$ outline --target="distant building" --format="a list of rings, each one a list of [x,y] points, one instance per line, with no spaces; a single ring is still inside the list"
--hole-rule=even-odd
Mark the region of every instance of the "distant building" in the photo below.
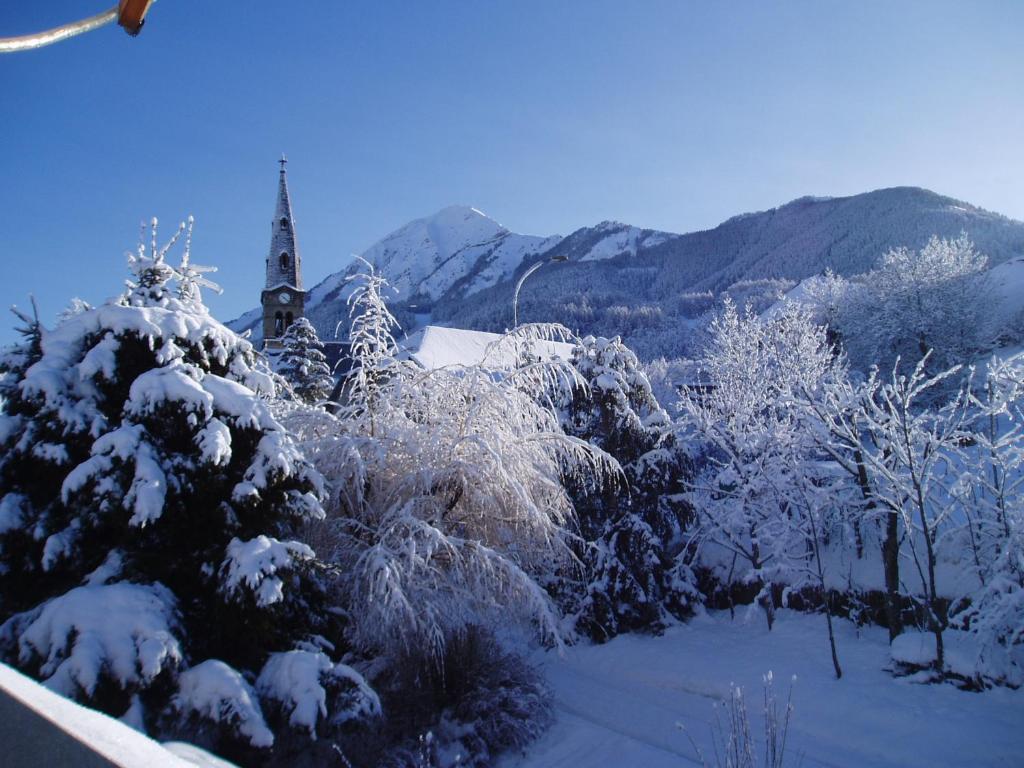
[[[508,370],[518,365],[522,345],[509,338],[495,333],[435,326],[426,326],[400,342],[402,356],[427,370],[447,367],[470,366],[479,365],[495,371]],[[557,358],[568,361],[571,357],[574,345],[564,342],[537,340],[531,344],[532,352],[542,359],[549,360]]]

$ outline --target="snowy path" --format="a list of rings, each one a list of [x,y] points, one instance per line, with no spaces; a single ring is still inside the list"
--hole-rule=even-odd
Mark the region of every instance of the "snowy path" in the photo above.
[[[887,635],[877,628],[862,629],[859,638],[850,623],[839,623],[839,651],[845,677],[839,682],[833,678],[823,617],[783,612],[770,635],[759,612],[744,624],[742,611],[732,623],[727,614],[715,614],[669,630],[663,637],[623,636],[605,645],[570,648],[562,659],[552,652],[537,657],[555,693],[557,722],[524,756],[505,759],[504,768],[583,768],[587,766],[633,766],[653,768],[699,764],[690,740],[676,725],[683,722],[704,752],[711,754],[709,734],[713,703],[728,695],[730,681],[745,687],[755,735],[760,733],[761,676],[770,669],[775,673],[777,696],[784,700],[793,674],[798,678],[793,690],[794,711],[788,754],[808,768],[926,766],[1019,766],[1024,764],[1024,691],[994,690],[979,694],[960,691],[950,686],[922,686],[895,679],[883,670],[888,661]]]

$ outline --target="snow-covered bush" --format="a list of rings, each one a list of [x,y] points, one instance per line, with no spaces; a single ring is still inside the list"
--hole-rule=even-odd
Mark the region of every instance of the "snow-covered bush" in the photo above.
[[[361,650],[439,659],[449,641],[473,626],[520,616],[534,622],[543,636],[554,639],[559,635],[558,614],[536,579],[571,557],[564,530],[574,517],[572,502],[561,481],[565,473],[588,476],[606,471],[612,463],[599,451],[562,433],[555,410],[540,403],[539,395],[577,374],[566,362],[537,362],[498,372],[483,365],[424,370],[398,358],[392,331],[395,325],[383,299],[384,280],[370,270],[352,295],[351,343],[355,366],[345,388],[345,404],[337,415],[296,409],[288,424],[309,439],[309,454],[332,485],[329,526],[334,550],[322,553],[340,566],[337,585],[353,609],[348,635]],[[532,338],[560,332],[548,327],[525,326],[498,343],[522,346]],[[509,359],[495,349],[494,359]]]
[[[652,393],[657,401],[667,412],[671,418],[675,419],[678,415],[678,404],[681,387],[688,382],[694,371],[693,361],[682,358],[668,359],[664,357],[659,357],[643,365],[643,370],[647,377],[651,387]]]
[[[320,340],[313,325],[305,318],[299,318],[288,327],[281,339],[283,349],[280,354],[277,368],[279,373],[290,383],[298,397],[308,403],[315,403],[325,400],[335,385],[324,351],[324,345]]]
[[[788,764],[786,746],[790,721],[794,708],[792,702],[792,685],[784,708],[780,708],[780,703],[775,695],[773,674],[770,670],[764,677],[761,715],[763,719],[763,733],[760,739],[755,738],[751,732],[750,715],[742,687],[731,684],[728,701],[723,704],[716,704],[711,736],[713,745],[712,760],[707,758],[688,732],[690,741],[705,768],[782,768]]]
[[[361,675],[349,666],[335,663],[324,653],[318,650],[298,649],[272,654],[264,666],[256,682],[256,689],[268,700],[275,702],[281,714],[293,728],[307,731],[315,740],[319,722],[329,719],[336,725],[363,718],[372,718],[381,715],[380,700]],[[335,699],[334,706],[328,708],[328,699]],[[341,706],[337,705],[339,698],[344,700]]]
[[[95,697],[102,682],[112,684],[123,690],[135,690],[147,687],[162,673],[173,670],[183,661],[176,599],[172,593],[160,584],[150,585],[118,583],[77,587],[31,610],[15,615],[2,626],[3,645],[17,649],[17,663],[25,668],[37,670],[50,688],[66,696]]]
[[[539,672],[519,656],[501,645],[487,631],[471,630],[448,645],[441,669],[410,664],[391,665],[383,687],[392,692],[384,701],[391,722],[385,722],[376,740],[394,745],[378,752],[371,764],[407,768],[436,768],[455,765],[482,768],[496,764],[503,753],[522,750],[544,732],[553,719],[551,698]],[[406,727],[400,731],[396,724],[405,721]]]
[[[524,326],[497,342],[481,365],[424,370],[401,358],[392,334],[396,324],[383,299],[386,283],[370,269],[352,293],[350,335],[354,365],[336,413],[294,404],[282,416],[331,486],[327,521],[310,527],[307,538],[334,567],[334,589],[348,610],[346,637],[362,655],[375,657],[372,685],[381,692],[385,710],[398,719],[385,739],[412,740],[423,732],[407,729],[435,727],[445,711],[454,731],[482,733],[507,721],[511,733],[534,733],[533,715],[545,708],[539,703],[517,711],[519,695],[535,683],[515,682],[509,697],[491,701],[487,711],[466,711],[467,695],[480,704],[489,694],[473,685],[456,683],[463,669],[493,664],[500,645],[469,642],[492,627],[513,628],[516,622],[550,642],[561,642],[560,614],[541,583],[556,569],[574,562],[569,542],[575,518],[572,500],[563,484],[565,477],[589,478],[615,472],[615,463],[597,448],[565,434],[547,394],[582,380],[567,361],[541,362],[530,351],[532,340],[565,334],[557,327]],[[519,737],[494,735],[478,742],[485,753],[519,743]],[[512,674],[512,663],[501,663],[494,674]],[[481,749],[467,745],[466,762]],[[510,367],[495,362],[518,359],[525,361]]]
[[[669,417],[653,395],[652,388],[635,355],[618,339],[586,337],[576,344],[571,360],[584,384],[576,384],[564,395],[563,426],[568,434],[585,440],[613,456],[623,469],[623,482],[600,485],[585,477],[583,484],[571,484],[582,535],[586,543],[582,558],[587,568],[584,598],[577,608],[577,626],[596,639],[608,639],[623,631],[642,628],[655,629],[662,627],[667,610],[678,614],[689,609],[697,594],[686,568],[674,565],[682,530],[689,518],[689,508],[682,497],[689,464],[675,437]]]
[[[294,540],[298,526],[322,517],[323,481],[271,414],[264,398],[272,395],[273,381],[252,346],[209,316],[198,293],[203,268],[188,264],[188,250],[179,270],[167,265],[165,255],[178,236],[158,250],[154,219],[152,245],[131,256],[134,278],[124,295],[101,306],[64,314],[53,330],[36,325],[22,343],[5,351],[0,366],[3,404],[0,431],[0,655],[55,689],[119,716],[130,707],[146,726],[175,730],[175,713],[221,721],[228,741],[264,748],[273,740],[259,720],[259,704],[247,687],[272,653],[290,651],[310,634],[333,634],[311,550]]]

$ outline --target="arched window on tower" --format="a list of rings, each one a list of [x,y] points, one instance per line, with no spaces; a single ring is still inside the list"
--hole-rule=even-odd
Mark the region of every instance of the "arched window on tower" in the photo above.
[[[282,271],[288,271],[290,268],[290,258],[288,252],[283,252],[280,256],[280,267]]]
[[[283,216],[280,220],[280,229],[283,231],[287,231],[289,227],[288,219]]]
[[[285,316],[285,330],[293,323],[293,315],[291,312],[287,312]]]
[[[283,333],[284,329],[284,320],[283,316],[281,312],[277,312],[275,315],[274,332],[276,337],[280,337]]]

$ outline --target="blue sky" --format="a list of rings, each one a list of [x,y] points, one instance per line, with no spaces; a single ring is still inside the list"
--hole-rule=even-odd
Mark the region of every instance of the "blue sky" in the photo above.
[[[893,185],[919,185],[1024,220],[1024,2],[607,2],[599,0],[375,2],[158,0],[137,40],[112,27],[35,52],[0,57],[0,209],[8,219],[0,234],[0,305],[21,304],[34,291],[48,320],[74,295],[96,303],[119,291],[124,275],[124,252],[135,245],[139,222],[156,214],[167,229],[191,212],[197,218],[194,260],[219,266],[225,294],[208,303],[225,320],[259,303],[280,152],[290,156],[289,176],[306,279],[310,286],[395,227],[452,203],[473,204],[515,231],[547,235],[610,219],[674,231],[711,227],[735,213],[772,207],[802,195],[845,195]],[[5,0],[0,6],[0,35],[23,33],[94,13],[114,0]],[[0,320],[0,340],[13,339],[9,321]]]

